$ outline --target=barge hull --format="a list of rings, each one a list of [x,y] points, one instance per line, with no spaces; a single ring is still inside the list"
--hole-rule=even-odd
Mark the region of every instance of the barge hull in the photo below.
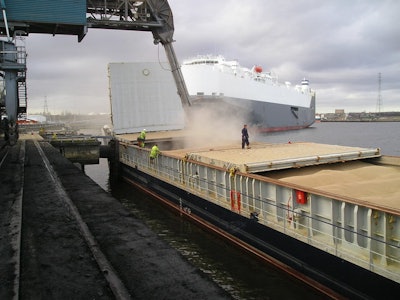
[[[170,202],[183,211],[188,211],[231,235],[252,246],[298,272],[339,294],[354,299],[372,299],[382,297],[383,291],[400,292],[400,287],[397,283],[357,266],[342,259],[325,252],[258,223],[257,220],[247,218],[221,207],[157,178],[121,163],[121,170],[123,178],[128,182],[134,181],[145,188]]]
[[[310,143],[269,144],[253,143],[251,149],[243,149],[232,144],[209,147],[182,147],[183,132],[150,132],[145,147],[137,147],[133,135],[117,136],[117,159],[125,177],[136,181],[183,209],[188,208],[192,213],[248,244],[335,291],[354,297],[364,297],[356,295],[379,296],[380,292],[371,287],[375,281],[387,290],[400,292],[400,210],[398,205],[400,177],[400,159],[382,157],[378,148],[372,149]],[[156,143],[163,150],[154,161],[149,158],[150,148]],[[364,279],[359,283],[360,275]]]

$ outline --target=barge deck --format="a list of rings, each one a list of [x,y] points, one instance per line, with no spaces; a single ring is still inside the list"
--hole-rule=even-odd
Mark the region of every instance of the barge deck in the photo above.
[[[287,239],[287,246],[296,240],[298,249],[278,249],[291,258],[285,262],[295,267],[300,259],[302,270],[313,269],[306,275],[328,283],[335,289],[350,295],[353,288],[363,291],[365,282],[358,285],[352,277],[362,274],[383,282],[390,288],[400,289],[400,177],[400,157],[382,157],[379,148],[374,149],[310,143],[269,144],[265,143],[253,143],[251,149],[242,149],[238,144],[222,142],[209,147],[187,146],[185,137],[191,135],[181,131],[169,132],[149,132],[145,148],[137,147],[134,135],[116,135],[119,146],[119,160],[126,176],[152,189],[166,197],[186,211],[190,211],[206,218],[209,213],[214,215],[208,219],[213,221],[216,216],[227,221],[236,217],[247,225],[242,225],[240,237],[258,249],[273,249],[281,242],[269,240],[278,232],[280,238]],[[153,163],[149,158],[150,148],[156,142],[162,152]],[[309,257],[314,250],[322,258]],[[324,265],[324,261],[342,266]],[[223,227],[224,222],[215,222]],[[309,251],[308,255],[298,252]],[[317,268],[320,275],[314,275]]]

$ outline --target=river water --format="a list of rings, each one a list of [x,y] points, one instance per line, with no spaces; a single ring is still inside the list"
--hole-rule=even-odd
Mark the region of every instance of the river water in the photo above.
[[[85,172],[104,189],[121,201],[127,209],[149,226],[155,232],[183,255],[186,259],[209,275],[212,279],[231,294],[234,299],[321,299],[321,296],[306,286],[270,266],[264,264],[237,249],[233,248],[230,244],[204,231],[193,224],[166,209],[149,196],[124,183],[110,184],[107,159],[101,159],[99,165],[85,165]],[[381,153],[385,155],[400,156],[400,122],[363,122],[357,123],[324,122],[318,123],[307,129],[250,136],[250,141],[260,141],[269,143],[310,142],[381,149]],[[238,128],[239,138],[241,127]]]

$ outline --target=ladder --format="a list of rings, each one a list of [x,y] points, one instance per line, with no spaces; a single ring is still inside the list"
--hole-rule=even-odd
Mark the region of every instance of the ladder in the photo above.
[[[17,85],[18,105],[18,109],[17,111],[18,115],[18,119],[26,119],[27,117],[27,96],[26,73],[26,68],[22,69],[17,72]],[[17,62],[22,65],[26,66],[26,47],[24,46],[17,46]]]

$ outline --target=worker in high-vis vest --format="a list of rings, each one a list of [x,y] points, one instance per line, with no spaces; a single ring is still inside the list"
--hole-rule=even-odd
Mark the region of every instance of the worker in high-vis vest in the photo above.
[[[150,152],[150,160],[152,161],[159,155],[160,151],[156,143],[152,148]]]
[[[140,147],[144,147],[145,145],[146,133],[146,129],[143,129],[140,134],[138,138],[137,139],[139,148]]]

